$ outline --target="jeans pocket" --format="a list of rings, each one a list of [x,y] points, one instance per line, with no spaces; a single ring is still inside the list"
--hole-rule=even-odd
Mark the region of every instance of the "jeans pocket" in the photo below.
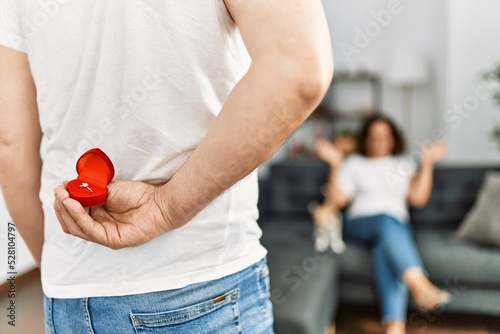
[[[200,303],[179,309],[162,312],[148,313],[131,313],[130,316],[134,327],[137,334],[147,333],[151,334],[160,333],[241,333],[240,315],[237,303],[239,296],[239,289],[234,289],[224,294]]]

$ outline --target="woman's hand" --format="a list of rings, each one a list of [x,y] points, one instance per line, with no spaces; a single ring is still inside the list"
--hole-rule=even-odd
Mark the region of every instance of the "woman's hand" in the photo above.
[[[344,158],[344,154],[341,149],[331,142],[324,138],[319,138],[315,144],[314,151],[318,157],[333,167],[339,167],[342,162]]]
[[[445,155],[448,149],[448,144],[445,140],[441,140],[428,145],[425,145],[422,149],[421,158],[422,164],[433,164],[438,161],[442,159]]]
[[[436,141],[438,142],[423,146],[421,154],[421,167],[418,173],[411,178],[408,195],[408,201],[410,205],[416,208],[421,208],[425,206],[429,200],[431,195],[433,182],[433,175],[434,163],[443,158],[447,151],[449,145],[444,141]]]
[[[164,233],[173,230],[174,226],[169,217],[169,213],[164,211],[169,203],[164,203],[166,199],[164,186],[160,187],[137,181],[116,181],[108,184],[108,196],[104,205],[85,209],[79,202],[70,198],[66,188],[66,183],[55,189],[55,197],[54,208],[59,221],[64,232],[102,245],[114,249],[118,249],[143,244]]]

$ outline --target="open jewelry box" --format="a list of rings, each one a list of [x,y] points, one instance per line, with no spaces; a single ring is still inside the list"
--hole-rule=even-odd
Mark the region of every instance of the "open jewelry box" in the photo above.
[[[105,202],[107,195],[107,186],[114,176],[114,167],[108,156],[101,150],[96,148],[95,148],[84,153],[77,161],[76,168],[78,175],[77,179],[70,181],[67,185],[67,189],[70,195],[70,197],[78,201],[84,207],[91,207],[100,205]]]

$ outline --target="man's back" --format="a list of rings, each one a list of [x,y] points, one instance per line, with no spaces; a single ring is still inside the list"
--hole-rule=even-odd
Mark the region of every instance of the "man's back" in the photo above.
[[[0,8],[0,181],[9,211],[39,266],[43,246],[42,276],[45,299],[46,330],[50,333],[136,333],[143,332],[222,333],[235,332],[272,333],[272,315],[265,252],[258,240],[261,232],[255,221],[257,192],[255,171],[317,107],[332,80],[333,66],[330,39],[321,0],[251,0],[216,0],[212,2],[136,1],[52,2],[44,10],[32,0],[3,0]],[[69,195],[64,183],[52,190],[56,183],[76,176],[72,170],[78,156],[91,146],[98,146],[109,154],[117,170],[115,181],[108,185],[108,196],[104,205],[86,209]],[[28,29],[32,19],[40,24],[33,32]],[[43,208],[39,196],[41,183]],[[252,57],[251,67],[246,49]]]
[[[187,159],[205,135],[231,90],[248,68],[250,59],[235,24],[222,1],[96,1],[40,2],[33,0],[5,0],[3,5],[10,9],[9,25],[18,26],[19,35],[2,35],[16,42],[19,49],[27,52],[37,90],[40,121],[44,137],[41,153],[43,160],[41,198],[45,207],[50,208],[54,200],[53,190],[61,181],[75,178],[75,163],[81,154],[92,147],[100,147],[108,154],[116,167],[116,179],[165,183]],[[190,284],[216,278],[242,269],[262,258],[266,252],[259,244],[260,231],[255,221],[257,194],[256,177],[254,172],[217,199],[188,225],[135,248],[116,251],[64,234],[52,210],[45,210],[45,240],[43,262],[43,286],[47,296],[61,298],[139,293],[177,288]]]

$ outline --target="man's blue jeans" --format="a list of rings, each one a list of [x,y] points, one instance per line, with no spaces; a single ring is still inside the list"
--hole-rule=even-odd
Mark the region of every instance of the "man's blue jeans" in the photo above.
[[[344,237],[346,241],[351,241],[371,248],[372,252],[376,282],[384,322],[393,321],[406,321],[406,314],[408,299],[408,288],[402,280],[402,275],[405,270],[416,267],[423,269],[422,263],[414,242],[409,224],[403,223],[388,215],[383,215],[346,219],[344,227]]]
[[[195,284],[180,289],[117,297],[103,297],[72,299],[62,299],[44,298],[46,330],[47,334],[86,334],[101,334],[181,333],[185,334],[196,333],[273,333],[272,305],[270,301],[268,268],[264,259],[242,271],[217,280]]]

